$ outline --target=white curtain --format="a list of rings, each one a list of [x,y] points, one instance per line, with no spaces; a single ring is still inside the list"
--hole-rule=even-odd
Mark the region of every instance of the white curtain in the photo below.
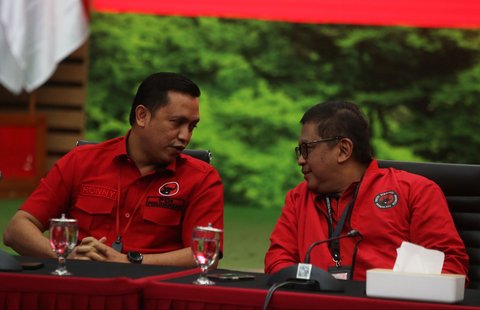
[[[56,69],[58,63],[80,46],[88,38],[88,21],[81,0],[0,0],[0,83],[12,93],[19,94],[23,90],[30,92],[37,88],[47,81]]]

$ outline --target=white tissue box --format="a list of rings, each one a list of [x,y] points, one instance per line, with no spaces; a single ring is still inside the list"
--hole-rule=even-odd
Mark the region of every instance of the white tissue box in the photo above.
[[[427,274],[399,272],[394,272],[388,269],[372,269],[367,271],[366,278],[366,295],[370,297],[390,298],[427,301],[437,302],[452,303],[460,302],[464,300],[465,279],[465,275],[447,274]]]

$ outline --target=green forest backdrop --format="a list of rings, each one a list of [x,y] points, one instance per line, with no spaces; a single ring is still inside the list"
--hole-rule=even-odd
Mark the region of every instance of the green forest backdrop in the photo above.
[[[201,121],[194,133],[190,148],[209,149],[214,153],[213,165],[220,171],[225,187],[225,254],[219,267],[260,271],[263,267],[263,257],[269,245],[268,237],[281,211],[286,191],[303,179],[293,153],[300,131],[299,120],[307,107],[327,99],[346,99],[358,103],[370,119],[376,158],[384,159],[469,163],[480,163],[480,34],[480,30],[434,29],[298,24],[249,20],[165,17],[144,15],[94,13],[91,18],[90,57],[87,109],[87,139],[98,141],[125,134],[128,129],[128,115],[132,99],[141,80],[155,71],[173,71],[182,73],[194,79],[201,87]],[[0,211],[0,233],[23,200],[2,200]],[[14,252],[0,243],[0,249]]]
[[[141,80],[155,71],[173,71],[183,73],[197,82],[201,88],[201,120],[189,148],[210,149],[214,155],[213,165],[217,167],[224,181],[226,202],[231,206],[281,209],[286,191],[302,180],[293,152],[300,130],[299,120],[307,107],[328,99],[346,99],[358,103],[370,119],[374,139],[375,157],[385,159],[471,163],[479,163],[480,137],[480,31],[473,30],[297,24],[233,19],[165,17],[142,15],[95,13],[91,21],[90,63],[87,111],[87,139],[99,141],[123,134],[129,129],[127,118],[132,98]]]

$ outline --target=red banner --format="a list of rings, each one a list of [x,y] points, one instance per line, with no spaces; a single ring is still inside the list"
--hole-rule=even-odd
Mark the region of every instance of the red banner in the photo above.
[[[305,23],[340,24],[372,25],[383,26],[391,25],[425,27],[460,28],[480,28],[480,0],[335,0],[214,0],[180,0],[172,1],[150,0],[92,0],[93,4],[92,10],[100,12],[133,13],[186,16],[195,17],[199,16],[229,18],[242,18]]]
[[[36,135],[34,127],[8,126],[0,127],[0,140],[3,146],[0,150],[0,170],[3,174],[5,179],[15,178],[19,179],[26,178],[31,178],[35,177],[36,171],[35,163],[36,149]]]

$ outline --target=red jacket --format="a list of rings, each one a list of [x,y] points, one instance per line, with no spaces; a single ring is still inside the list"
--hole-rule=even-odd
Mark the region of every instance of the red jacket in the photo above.
[[[366,172],[361,183],[350,218],[343,227],[342,235],[355,228],[363,235],[363,239],[359,244],[354,270],[353,280],[365,280],[367,270],[373,268],[393,268],[397,254],[396,250],[404,240],[427,248],[439,250],[445,253],[443,273],[468,274],[468,258],[463,242],[459,236],[454,224],[444,195],[438,185],[424,177],[391,168],[387,169],[378,168],[377,160],[373,160]],[[281,215],[271,235],[271,244],[265,258],[265,272],[272,273],[296,263],[304,261],[307,249],[313,242],[328,239],[328,220],[325,199],[315,199],[318,195],[308,190],[305,180],[287,194],[285,204]],[[311,263],[325,270],[335,265],[327,243],[318,246],[311,252]],[[345,207],[352,199],[357,183],[350,186],[338,200],[332,199],[334,227]],[[359,237],[340,239],[340,250],[343,266],[351,266],[354,246]]]

